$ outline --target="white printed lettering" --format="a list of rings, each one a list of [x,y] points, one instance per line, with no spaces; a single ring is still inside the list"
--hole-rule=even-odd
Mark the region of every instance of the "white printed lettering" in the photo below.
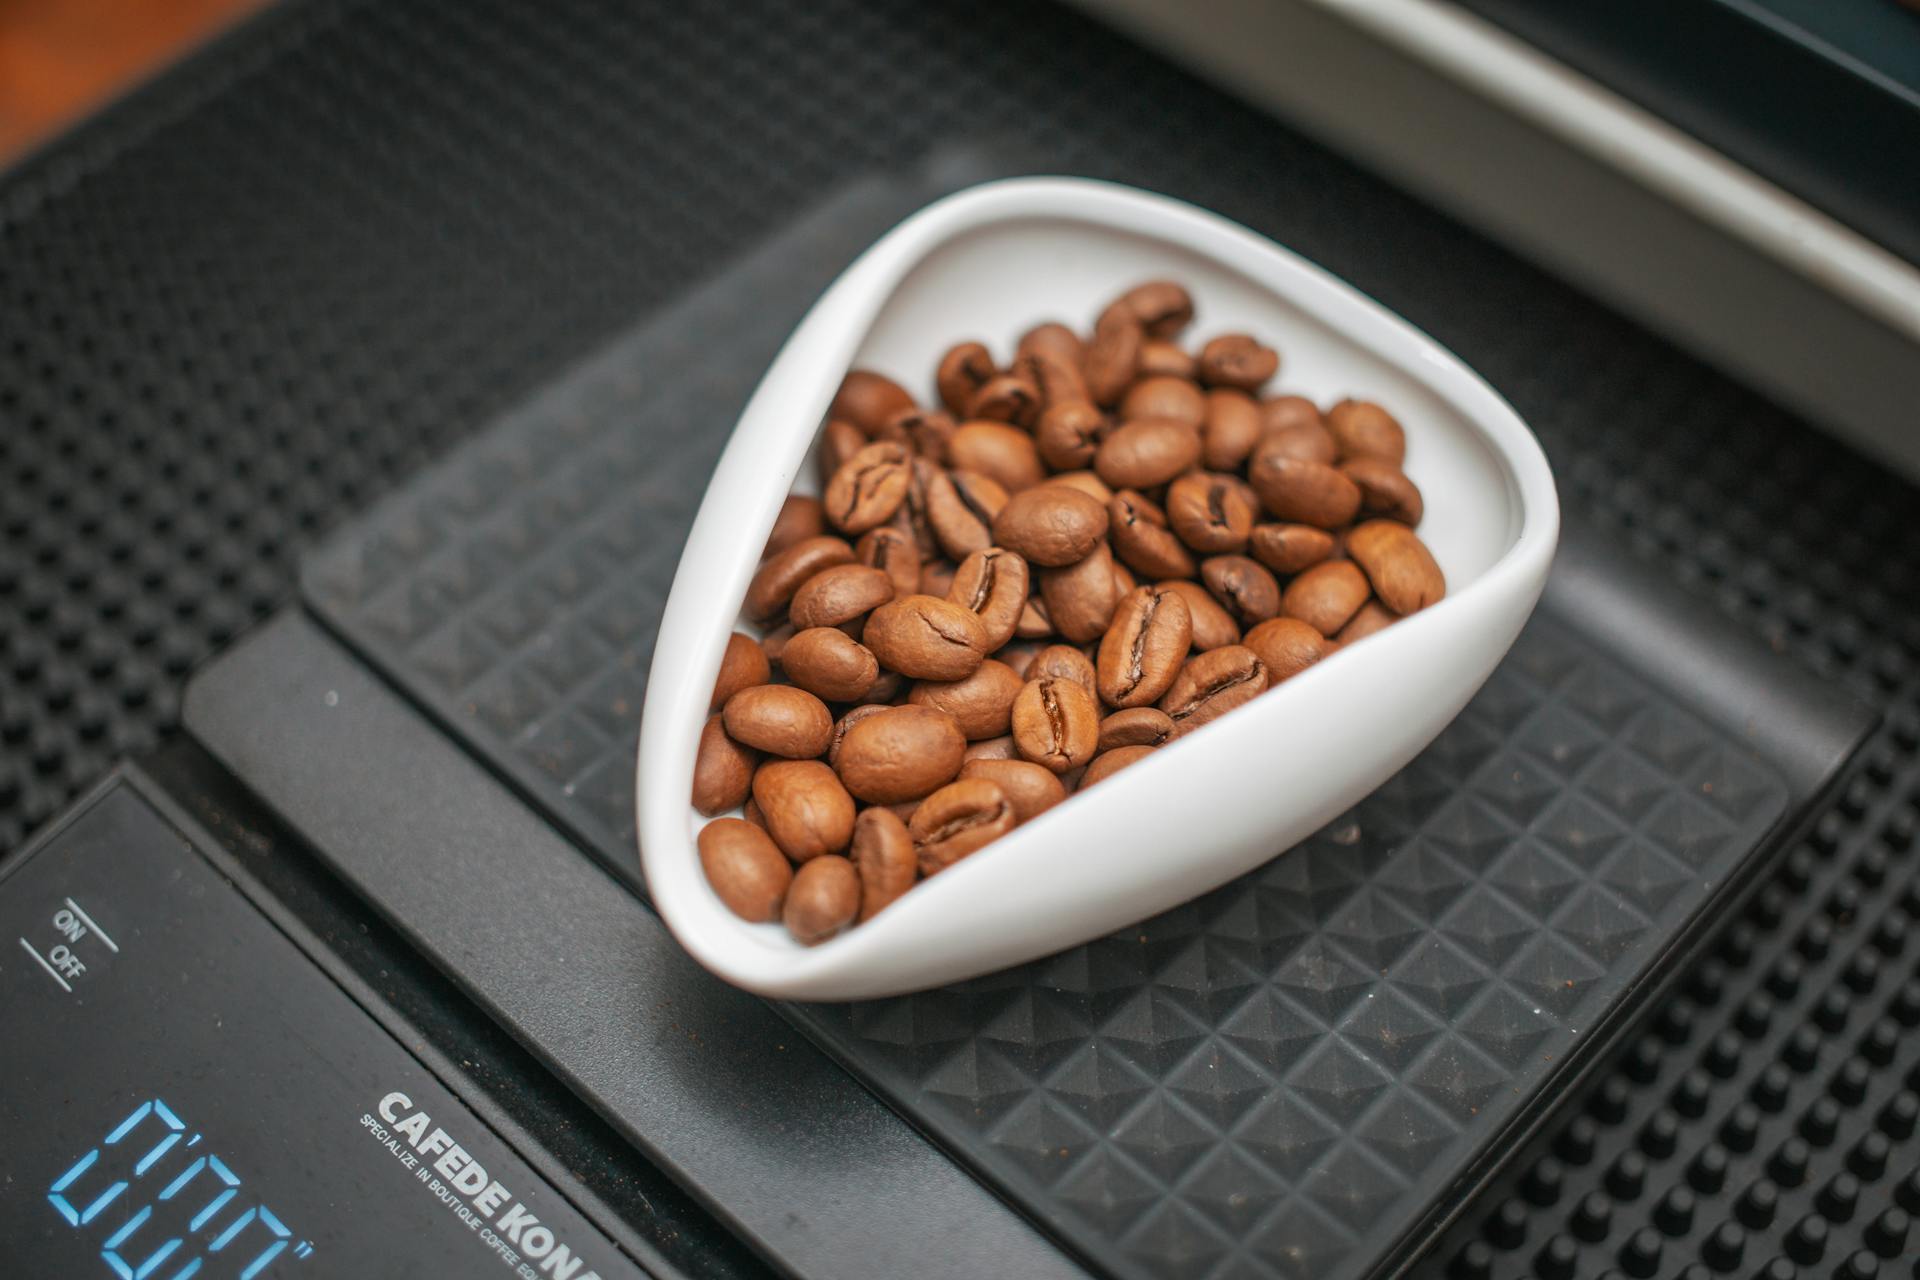
[[[402,1092],[397,1091],[388,1094],[381,1101],[378,1108],[380,1116],[390,1122],[398,1120],[398,1110],[412,1110],[412,1104],[410,1098]]]
[[[499,1229],[517,1246],[522,1245],[521,1232],[526,1228],[537,1225],[539,1221],[537,1217],[527,1210],[524,1204],[516,1202],[499,1220]]]
[[[543,1257],[553,1248],[555,1241],[552,1232],[544,1226],[535,1225],[525,1230],[520,1242],[527,1257],[537,1259]]]
[[[512,1196],[505,1186],[497,1181],[493,1181],[481,1192],[474,1197],[474,1206],[477,1211],[490,1219],[496,1210]]]
[[[422,1138],[430,1121],[430,1116],[424,1112],[416,1112],[395,1124],[394,1131],[407,1137],[411,1145],[418,1149],[421,1145]]]

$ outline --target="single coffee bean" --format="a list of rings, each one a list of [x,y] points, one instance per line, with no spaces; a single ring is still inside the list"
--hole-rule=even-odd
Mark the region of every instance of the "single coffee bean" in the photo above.
[[[793,878],[793,868],[765,831],[749,822],[734,818],[720,818],[703,826],[697,837],[697,848],[708,883],[725,906],[742,919],[755,923],[769,923],[779,918]]]
[[[763,556],[771,556],[806,538],[820,536],[826,533],[824,512],[819,500],[805,495],[790,494],[784,501],[768,539]]]
[[[1266,510],[1281,521],[1302,523],[1333,530],[1351,522],[1359,509],[1360,493],[1355,483],[1331,465],[1277,456],[1266,450],[1274,437],[1269,437],[1255,453],[1248,477]]]
[[[1166,518],[1173,532],[1185,545],[1205,555],[1245,550],[1257,513],[1255,502],[1235,477],[1202,471],[1190,471],[1171,482],[1166,495]]]
[[[1073,488],[1094,498],[1105,507],[1115,494],[1092,470],[1069,470],[1050,477],[1044,485],[1054,485]]]
[[[963,755],[963,769],[965,763],[977,760],[1015,760],[1019,758],[1011,734],[968,744]]]
[[[961,424],[948,442],[949,462],[956,471],[971,471],[991,479],[1007,493],[1012,494],[1041,483],[1047,474],[1032,436],[1026,431],[1001,421],[972,420]]]
[[[948,350],[939,363],[935,378],[938,395],[948,411],[955,416],[965,416],[966,407],[976,392],[998,372],[988,349],[979,342],[969,341],[957,344]]]
[[[1024,428],[1032,428],[1042,404],[1040,387],[1032,380],[1020,372],[1009,372],[996,375],[981,386],[967,402],[964,418],[980,421],[1008,423]]]
[[[1124,423],[1101,443],[1094,457],[1094,469],[1103,481],[1114,488],[1148,489],[1165,483],[1195,465],[1200,456],[1200,439],[1196,428],[1182,421],[1166,418],[1140,418]]]
[[[1419,525],[1424,513],[1423,499],[1419,488],[1396,465],[1374,455],[1362,455],[1341,464],[1339,469],[1360,488],[1362,512],[1383,516],[1411,526]]]
[[[1100,645],[1096,673],[1097,691],[1105,703],[1118,708],[1145,706],[1159,700],[1187,660],[1191,643],[1191,614],[1182,595],[1149,585],[1134,590],[1121,601]]]
[[[1206,394],[1206,417],[1202,427],[1202,465],[1210,470],[1221,472],[1236,471],[1243,466],[1259,441],[1263,431],[1260,410],[1255,401],[1244,392],[1229,388],[1216,388]]]
[[[1108,421],[1099,409],[1089,401],[1061,401],[1050,404],[1041,414],[1035,432],[1035,442],[1038,453],[1046,465],[1057,470],[1072,470],[1086,467],[1091,463]]]
[[[1065,360],[1048,353],[1030,351],[1017,354],[1014,371],[1037,386],[1042,410],[1057,404],[1070,403],[1089,403],[1091,395],[1086,383],[1079,359]],[[1034,425],[1038,418],[1024,425]]]
[[[966,746],[965,736],[951,715],[931,707],[910,704],[886,709],[853,722],[845,732],[835,767],[846,788],[868,803],[891,804],[919,799],[952,779],[958,773]]]
[[[1098,745],[1099,714],[1096,702],[1079,683],[1068,679],[1045,677],[1028,681],[1015,700],[1012,713],[1012,735],[1020,757],[1042,765],[1057,774],[1088,762]]]
[[[1174,722],[1176,739],[1195,730],[1258,696],[1269,686],[1265,665],[1253,651],[1241,645],[1232,645],[1200,654],[1189,660],[1159,704]]]
[[[1197,429],[1206,417],[1206,402],[1204,394],[1198,385],[1183,378],[1171,377],[1142,377],[1131,386],[1122,398],[1119,413],[1123,422],[1141,418],[1163,418],[1175,420]]]
[[[1167,714],[1156,707],[1138,706],[1114,712],[1101,720],[1096,750],[1102,753],[1127,746],[1159,746],[1170,740],[1174,732],[1173,722]]]
[[[1397,467],[1403,466],[1405,453],[1405,432],[1395,418],[1379,405],[1364,401],[1343,400],[1328,411],[1325,417],[1326,424],[1338,443],[1341,455],[1346,461],[1367,455],[1382,459]]]
[[[857,921],[864,923],[911,888],[917,876],[917,864],[914,844],[904,819],[890,807],[870,807],[860,811],[855,821],[850,856],[859,876],[861,895]]]
[[[1135,377],[1142,346],[1147,336],[1137,315],[1130,309],[1115,304],[1102,314],[1097,322],[1083,361],[1085,379],[1095,403],[1105,407],[1115,406]]]
[[[827,754],[828,763],[837,769],[844,738],[849,729],[860,721],[876,714],[893,709],[887,704],[870,702],[852,707],[835,722]]]
[[[1342,647],[1380,631],[1399,619],[1398,615],[1389,610],[1377,600],[1369,600],[1340,631],[1333,639],[1333,643]]]
[[[848,563],[821,570],[803,583],[795,593],[789,607],[789,620],[800,630],[819,627],[836,627],[862,617],[894,597],[892,579],[883,570],[856,563]]]
[[[1156,748],[1150,745],[1132,745],[1117,747],[1097,754],[1087,767],[1076,789],[1082,791],[1102,781],[1118,771],[1151,755]]]
[[[1347,552],[1360,567],[1383,604],[1395,613],[1404,616],[1437,602],[1445,596],[1445,576],[1427,547],[1409,527],[1392,520],[1370,520],[1349,531],[1346,540]]]
[[[1105,506],[1079,489],[1057,484],[1044,484],[1011,496],[994,521],[992,531],[994,542],[1020,555],[1035,566],[1054,567],[1074,564],[1086,557],[1107,534],[1108,516]]]
[[[874,371],[855,369],[847,373],[828,410],[828,418],[848,421],[867,436],[872,436],[890,415],[914,404],[911,394],[891,379]]]
[[[865,646],[853,640],[835,626],[809,628],[798,632],[785,648],[782,659],[783,669],[795,686],[825,701],[852,702],[865,697],[881,673],[877,659]]]
[[[1291,582],[1282,595],[1281,610],[1286,616],[1300,620],[1324,635],[1331,635],[1339,631],[1367,600],[1371,592],[1367,578],[1351,560],[1327,561],[1305,571]]]
[[[773,755],[791,759],[803,759],[822,755],[830,743],[833,725],[832,715],[820,699],[802,689],[777,685],[761,685],[742,690],[729,699],[722,713],[727,733],[737,742]]]
[[[825,569],[854,562],[853,549],[842,539],[828,535],[804,539],[775,554],[762,564],[749,584],[744,605],[747,616],[757,622],[769,622],[786,610],[795,592],[810,578]]]
[[[762,638],[761,648],[770,665],[770,675],[772,667],[778,667],[786,644],[798,630],[789,621],[782,624],[768,631]]]
[[[908,827],[915,843],[920,872],[924,876],[933,876],[1013,829],[1017,822],[1013,806],[998,784],[983,778],[970,778],[954,782],[929,795],[916,810]]]
[[[1048,617],[1057,631],[1070,642],[1085,643],[1098,639],[1106,630],[1119,596],[1112,556],[1105,541],[1096,543],[1093,551],[1073,566],[1039,569],[1038,575]]]
[[[817,760],[780,760],[763,763],[755,774],[752,793],[772,838],[789,859],[798,862],[845,850],[850,842],[856,806],[832,768]]]
[[[828,940],[853,923],[861,905],[861,881],[853,863],[843,856],[825,855],[806,862],[795,873],[782,909],[782,919],[791,935],[803,945],[813,946]]]
[[[1194,306],[1191,296],[1183,286],[1171,281],[1150,281],[1131,288],[1118,299],[1115,305],[1124,307],[1134,315],[1150,338],[1169,339],[1177,335],[1193,318]]]
[[[1148,339],[1142,346],[1138,364],[1138,373],[1141,378],[1158,377],[1175,377],[1190,381],[1197,381],[1197,363],[1193,356],[1174,343],[1160,339]]]
[[[701,731],[694,769],[692,789],[692,804],[697,811],[707,817],[741,806],[749,795],[754,770],[759,760],[758,753],[733,741],[725,732],[721,716],[715,713],[707,719]]]
[[[1069,326],[1056,322],[1045,322],[1029,330],[1020,337],[1016,346],[1016,358],[1024,356],[1043,356],[1064,364],[1078,366],[1083,362],[1085,351],[1081,339]]]
[[[867,435],[851,423],[840,419],[829,419],[822,429],[815,455],[816,466],[823,490],[842,466],[871,441]]]
[[[767,683],[771,676],[769,660],[758,642],[738,631],[729,636],[723,655],[721,666],[710,702],[710,711],[720,708],[734,694],[745,688]]]
[[[1270,687],[1276,686],[1322,658],[1331,651],[1331,646],[1322,634],[1306,623],[1290,617],[1268,619],[1248,630],[1242,643],[1256,654],[1267,668]]]
[[[1058,777],[1042,766],[1023,760],[975,759],[963,764],[960,779],[983,778],[999,786],[1013,807],[1016,825],[1023,824],[1066,799],[1067,793]]]
[[[857,563],[882,570],[887,575],[895,596],[912,594],[919,590],[921,559],[911,537],[896,526],[888,525],[870,531],[862,536],[854,547]]]
[[[945,598],[975,614],[981,622],[989,652],[1002,648],[1013,638],[1031,586],[1030,572],[1025,557],[999,546],[991,546],[967,556],[955,572]]]
[[[1193,649],[1199,653],[1238,643],[1241,637],[1241,627],[1201,583],[1185,579],[1170,579],[1157,582],[1157,587],[1178,593],[1187,603],[1191,620]]]
[[[909,485],[905,499],[890,524],[911,539],[923,560],[941,554],[929,507],[929,486],[948,476],[943,463],[921,456],[915,459],[911,467]]]
[[[1288,459],[1334,465],[1338,457],[1337,445],[1329,431],[1317,421],[1266,430],[1250,456],[1249,473],[1264,459]]]
[[[1203,580],[1209,590],[1243,630],[1278,615],[1281,601],[1281,590],[1273,574],[1257,562],[1243,555],[1223,555],[1209,558],[1201,566]]]
[[[969,741],[989,739],[1009,733],[1012,705],[1023,684],[1022,679],[1003,663],[988,658],[970,675],[958,681],[920,681],[913,686],[908,695],[909,704],[928,706],[949,713]]]
[[[1064,644],[1054,644],[1041,649],[1034,657],[1024,675],[1028,682],[1044,678],[1066,679],[1078,684],[1092,697],[1098,698],[1097,669],[1092,659],[1078,647]]]
[[[937,547],[956,562],[992,544],[992,522],[1008,500],[1007,492],[995,479],[968,471],[949,472],[933,469],[924,478],[927,516]]]
[[[1122,488],[1108,503],[1110,540],[1115,554],[1127,565],[1148,578],[1189,578],[1197,571],[1194,559],[1168,526],[1168,519],[1159,506],[1137,491]]]
[[[1334,551],[1334,536],[1327,531],[1305,524],[1273,523],[1257,525],[1252,529],[1249,540],[1249,554],[1280,576],[1292,576],[1328,559]]]
[[[947,465],[948,444],[957,426],[953,417],[944,411],[915,407],[895,413],[882,427],[878,437],[882,439],[898,440],[918,456],[940,465]]]
[[[836,471],[826,486],[823,502],[829,522],[846,534],[856,535],[883,524],[894,515],[905,498],[910,478],[911,451],[903,443],[877,442],[863,446]]]
[[[914,679],[953,680],[963,678],[979,666],[989,645],[983,623],[973,612],[944,599],[927,595],[913,595],[879,606],[868,618],[863,641],[883,665]]]
[[[1205,344],[1198,357],[1200,380],[1210,386],[1223,386],[1253,393],[1273,376],[1279,368],[1279,354],[1247,334],[1237,333],[1215,337]]]
[[[1318,409],[1312,401],[1302,396],[1282,394],[1267,397],[1260,402],[1262,432],[1266,433],[1296,426],[1306,425],[1324,429],[1324,422]]]

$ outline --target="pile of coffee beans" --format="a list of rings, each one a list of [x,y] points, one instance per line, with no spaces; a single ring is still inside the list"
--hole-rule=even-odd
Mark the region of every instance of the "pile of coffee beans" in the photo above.
[[[923,405],[891,378],[857,369],[842,381],[818,445],[822,496],[787,498],[744,601],[743,618],[762,634],[730,637],[699,746],[692,803],[712,820],[697,838],[706,876],[727,907],[751,922],[781,921],[802,944],[824,942],[1015,827],[1283,682],[1328,654],[1442,598],[1443,573],[1417,535],[1424,497],[1403,471],[1404,429],[1379,404],[1347,399],[1324,410],[1300,395],[1261,393],[1280,367],[1278,352],[1247,333],[1215,335],[1192,352],[1177,341],[1195,311],[1185,287],[1157,280],[1126,291],[1100,314],[1089,338],[1053,322],[1026,333],[1005,365],[976,340],[953,346],[934,370],[939,405]]]

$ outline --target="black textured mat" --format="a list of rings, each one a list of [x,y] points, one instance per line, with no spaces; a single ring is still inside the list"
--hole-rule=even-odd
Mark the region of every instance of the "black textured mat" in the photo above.
[[[1362,1277],[1400,1260],[1578,1059],[1585,1044],[1629,1015],[1658,962],[1731,887],[1790,799],[1779,770],[1544,614],[1460,719],[1406,771],[1301,848],[1206,898],[1103,941],[976,982],[892,1001],[786,1010],[840,1058],[1085,1257],[1120,1276]],[[986,162],[954,160],[909,181],[860,183],[604,351],[356,522],[306,562],[308,600],[392,679],[580,837],[617,874],[637,885],[631,771],[653,631],[691,518],[732,419],[791,325],[834,271],[899,216]],[[1755,719],[1791,719],[1791,705],[1755,693]]]

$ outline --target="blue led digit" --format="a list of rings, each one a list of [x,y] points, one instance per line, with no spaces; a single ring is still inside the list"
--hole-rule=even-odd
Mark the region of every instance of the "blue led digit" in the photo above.
[[[209,1157],[209,1166],[221,1180],[227,1189],[221,1192],[190,1221],[189,1230],[196,1233],[230,1200],[236,1195],[240,1180],[218,1157]]]
[[[207,1157],[203,1156],[198,1158],[182,1173],[160,1193],[157,1199],[162,1202],[170,1200],[207,1166]]]
[[[276,1238],[248,1265],[240,1272],[239,1280],[251,1280],[263,1270],[289,1245],[290,1230],[263,1204],[259,1210],[259,1220],[271,1230]]]
[[[99,1148],[94,1148],[82,1157],[53,1184],[48,1198],[71,1226],[79,1227],[80,1223],[80,1213],[63,1194],[99,1157]]]

